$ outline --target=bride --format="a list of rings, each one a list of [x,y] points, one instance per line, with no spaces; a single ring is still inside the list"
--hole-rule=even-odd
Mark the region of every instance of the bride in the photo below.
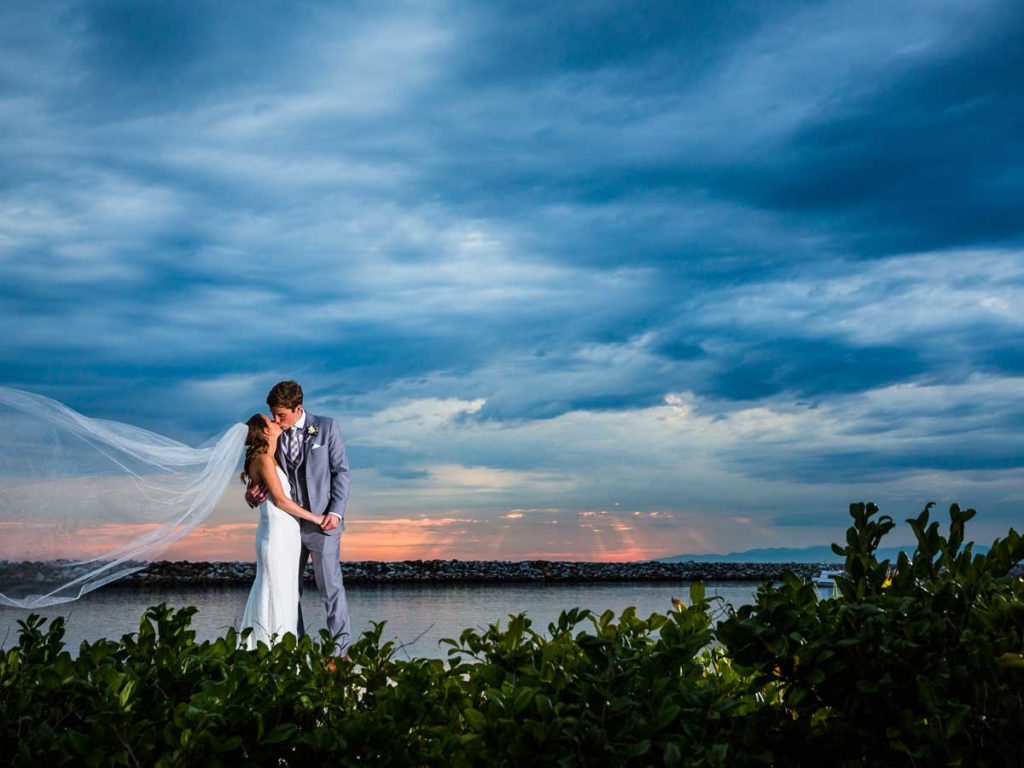
[[[319,525],[323,518],[296,504],[291,498],[287,477],[274,458],[282,428],[263,414],[256,414],[247,421],[246,451],[241,477],[242,483],[259,485],[266,489],[266,499],[259,507],[260,518],[256,534],[256,573],[241,622],[241,629],[253,628],[245,644],[251,651],[260,641],[269,644],[286,633],[297,633],[298,619],[301,540],[299,520],[306,519]]]
[[[246,446],[242,477],[268,488],[256,536],[257,572],[241,623],[253,629],[248,646],[297,630],[299,602],[300,518],[320,524],[323,519],[291,501],[289,484],[274,459],[281,428],[261,413],[197,448],[131,425],[87,417],[50,398],[0,385],[0,462],[0,605],[33,610],[78,599],[94,589],[146,568],[154,558],[190,532],[212,512],[237,470],[239,449]]]

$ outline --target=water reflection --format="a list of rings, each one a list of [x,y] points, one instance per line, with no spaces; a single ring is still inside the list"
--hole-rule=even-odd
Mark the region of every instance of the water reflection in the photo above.
[[[443,657],[447,649],[438,645],[440,638],[455,637],[466,627],[482,628],[513,613],[526,612],[537,631],[544,631],[562,610],[574,607],[590,608],[597,613],[609,608],[618,614],[628,606],[635,606],[640,616],[670,611],[672,597],[688,599],[689,585],[681,583],[546,585],[524,584],[496,585],[355,585],[347,588],[352,616],[358,633],[368,629],[372,621],[387,621],[383,638],[396,641],[402,656]],[[175,607],[195,605],[199,610],[192,620],[198,640],[214,639],[239,622],[249,590],[242,588],[129,589],[116,587],[97,590],[79,601],[34,611],[47,617],[63,616],[67,619],[66,646],[73,652],[82,642],[106,637],[114,639],[137,630],[140,616],[147,607],[163,602]],[[736,606],[751,602],[758,585],[752,582],[708,582],[706,592]],[[0,642],[5,650],[17,642],[17,621],[34,612],[0,607]],[[303,595],[302,604],[307,627],[314,633],[325,626],[324,612],[314,588]]]

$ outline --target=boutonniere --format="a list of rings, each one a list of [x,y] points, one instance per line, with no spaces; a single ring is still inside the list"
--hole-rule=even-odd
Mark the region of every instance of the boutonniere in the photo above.
[[[310,425],[305,429],[307,436],[315,436],[319,434],[319,427],[315,425]]]

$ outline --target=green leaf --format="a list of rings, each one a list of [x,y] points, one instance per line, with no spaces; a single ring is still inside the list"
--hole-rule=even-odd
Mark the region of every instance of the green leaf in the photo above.
[[[118,699],[120,705],[122,709],[127,709],[128,703],[137,684],[137,680],[129,679],[124,685],[121,690]]]
[[[666,766],[674,767],[680,765],[682,758],[682,753],[678,746],[675,742],[670,742],[666,744],[663,754],[663,761]]]
[[[1024,669],[1024,654],[1018,654],[1007,652],[996,658],[997,665],[1001,668]]]
[[[807,688],[800,686],[794,686],[790,688],[786,697],[786,703],[791,706],[797,706],[805,699],[809,692]]]
[[[277,725],[268,732],[262,740],[263,744],[275,744],[287,741],[292,738],[299,729],[293,724],[286,723]]]
[[[696,605],[700,603],[704,600],[706,592],[705,586],[703,582],[693,582],[689,587],[690,601],[691,605]]]
[[[474,731],[481,732],[486,728],[486,718],[484,714],[478,710],[473,708],[466,708],[463,713],[466,721]]]
[[[655,727],[660,730],[666,728],[674,722],[681,711],[681,707],[673,704],[668,704],[663,706],[659,712],[655,723]]]
[[[537,689],[525,687],[515,693],[512,703],[512,709],[513,713],[518,714],[522,713],[532,702]]]

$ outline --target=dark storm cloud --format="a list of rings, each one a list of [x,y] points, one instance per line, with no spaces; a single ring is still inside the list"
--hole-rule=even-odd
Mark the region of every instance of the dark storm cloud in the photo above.
[[[889,384],[925,373],[928,369],[913,348],[877,346],[853,346],[830,340],[789,339],[773,340],[740,349],[712,379],[709,390],[718,396],[734,400],[755,400],[788,392],[803,398],[832,393],[855,392]]]
[[[1019,127],[1024,116],[1017,73],[1024,69],[1024,52],[1018,42],[1024,31],[1024,15],[1018,6],[983,7],[975,18],[966,20],[964,31],[935,56],[913,57],[883,73],[872,89],[826,106],[822,112],[780,143],[767,163],[754,157],[729,187],[732,193],[824,225],[837,240],[861,255],[876,256],[901,250],[921,250],[1007,240],[1020,242],[1021,196],[1008,193],[1024,181],[1024,142]]]

